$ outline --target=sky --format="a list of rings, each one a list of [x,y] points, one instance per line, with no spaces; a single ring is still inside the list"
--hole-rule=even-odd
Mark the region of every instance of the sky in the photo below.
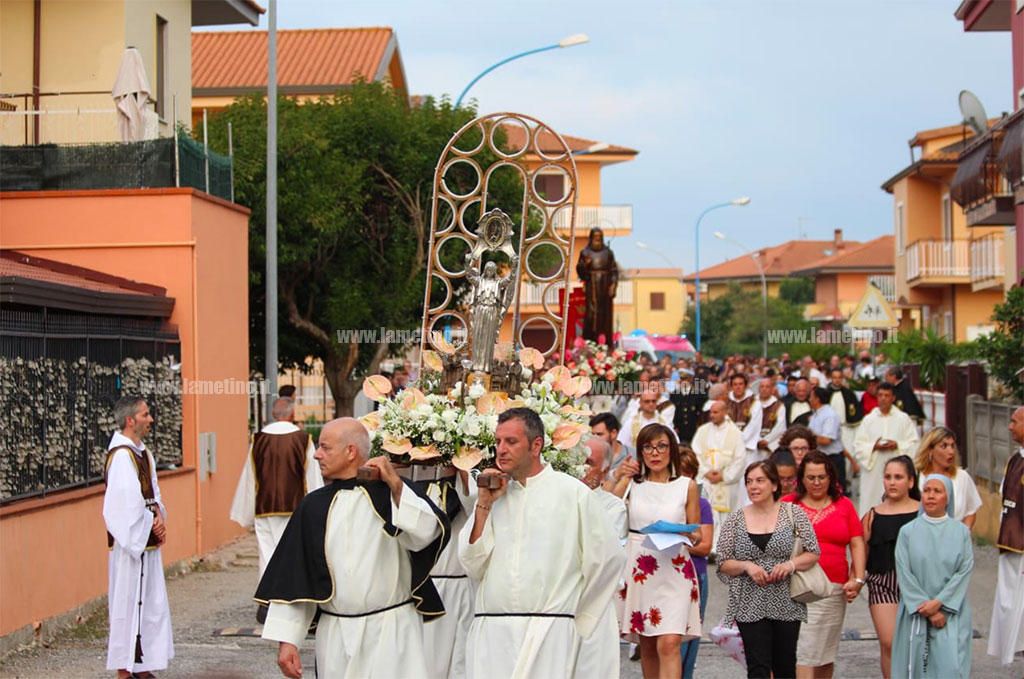
[[[631,2],[577,1],[457,2],[445,0],[287,0],[278,3],[278,29],[368,26],[391,26],[396,32],[411,93],[456,97],[477,74],[503,58],[584,32],[591,40],[584,45],[538,53],[506,64],[483,77],[468,94],[482,114],[509,110],[539,118],[558,132],[629,147],[639,152],[634,161],[610,166],[602,171],[602,203],[633,205],[634,233],[610,241],[621,267],[663,267],[668,262],[691,273],[695,263],[695,220],[706,207],[743,196],[751,197],[750,205],[712,211],[700,225],[700,266],[704,268],[743,254],[737,244],[713,238],[716,230],[752,250],[797,238],[830,239],[839,227],[847,240],[866,241],[893,231],[893,201],[879,186],[911,162],[907,141],[919,130],[959,123],[958,92],[967,88],[978,96],[991,118],[1013,109],[1010,33],[966,33],[953,15],[959,0],[776,0],[713,2],[635,0]],[[258,28],[268,28],[265,14]],[[638,239],[653,251],[639,249]]]

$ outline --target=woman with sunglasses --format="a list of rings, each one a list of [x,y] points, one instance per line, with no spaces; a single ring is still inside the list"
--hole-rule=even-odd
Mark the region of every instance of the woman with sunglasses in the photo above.
[[[866,550],[860,518],[852,502],[841,494],[836,469],[827,455],[816,449],[806,455],[799,467],[797,492],[782,498],[784,502],[791,502],[806,515],[814,529],[821,552],[819,563],[832,583],[832,596],[807,604],[807,624],[802,626],[797,649],[797,679],[827,679],[832,678],[847,605],[857,597],[865,583]],[[847,561],[847,548],[851,555],[852,566]]]
[[[625,586],[619,593],[622,606],[620,629],[625,639],[640,644],[642,675],[651,679],[678,679],[682,673],[681,643],[701,636],[699,585],[693,562],[685,544],[672,551],[661,551],[644,547],[645,536],[639,530],[659,520],[680,524],[701,524],[699,495],[695,481],[683,474],[679,444],[668,427],[660,424],[649,424],[640,431],[637,440],[638,460],[627,459],[622,465],[624,474],[615,485],[614,493],[626,500],[629,530],[626,567],[624,573]],[[695,546],[702,542],[700,529],[686,535]]]

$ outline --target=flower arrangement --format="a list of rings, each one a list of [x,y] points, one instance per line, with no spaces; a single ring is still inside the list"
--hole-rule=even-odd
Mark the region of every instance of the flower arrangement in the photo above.
[[[622,350],[577,337],[572,350],[567,353],[566,366],[574,376],[586,376],[595,381],[612,382],[625,382],[637,380],[641,371],[641,366],[634,360],[635,352]]]
[[[467,386],[458,382],[449,394],[425,393],[413,385],[390,399],[391,386],[387,378],[377,375],[366,378],[363,385],[364,394],[379,404],[378,410],[359,418],[371,437],[371,456],[388,454],[395,463],[433,465],[452,465],[464,471],[488,465],[494,459],[496,442],[494,436],[499,414],[512,407],[526,407],[538,413],[546,431],[542,456],[555,469],[582,479],[587,452],[585,442],[589,435],[590,411],[575,400],[589,391],[591,384],[589,378],[571,375],[566,368],[560,366],[547,372],[541,380],[528,385],[512,398],[487,390],[480,382]],[[524,366],[536,368],[538,359],[543,365],[543,357],[532,349],[524,349],[518,354]],[[439,363],[425,357],[423,363],[425,373],[435,372]],[[431,376],[425,375],[425,383],[431,383]]]

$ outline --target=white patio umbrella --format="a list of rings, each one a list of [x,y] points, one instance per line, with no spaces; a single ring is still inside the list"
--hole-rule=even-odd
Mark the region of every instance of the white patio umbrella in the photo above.
[[[141,56],[136,48],[128,47],[123,54],[112,92],[118,113],[117,120],[121,141],[138,141],[156,138],[158,120],[156,114],[145,107],[149,96],[150,90]]]

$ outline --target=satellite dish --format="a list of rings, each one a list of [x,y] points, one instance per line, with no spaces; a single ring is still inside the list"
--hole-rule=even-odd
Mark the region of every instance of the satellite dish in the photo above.
[[[963,119],[963,123],[971,128],[978,135],[982,134],[988,127],[987,120],[987,116],[983,106],[978,98],[971,91],[964,90],[959,93],[959,106]]]

